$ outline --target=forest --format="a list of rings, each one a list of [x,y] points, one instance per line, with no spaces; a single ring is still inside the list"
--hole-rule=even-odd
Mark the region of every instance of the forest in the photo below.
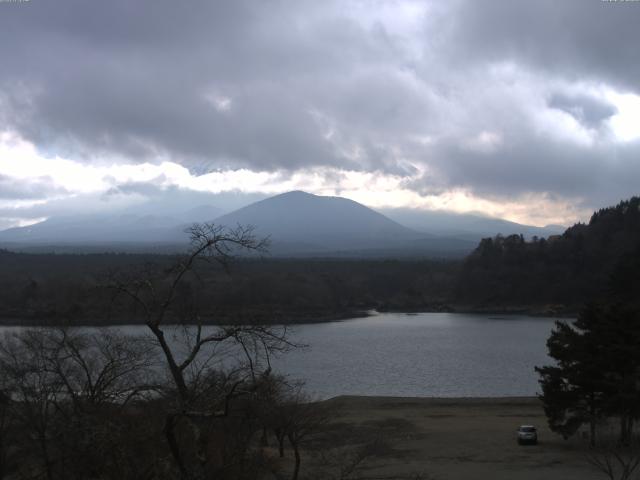
[[[197,303],[206,323],[288,323],[325,321],[362,315],[373,308],[379,311],[466,311],[574,315],[587,300],[606,293],[610,276],[617,269],[633,269],[640,259],[640,198],[635,197],[595,212],[587,224],[579,223],[567,229],[563,235],[527,240],[519,235],[483,239],[475,250],[464,260],[416,258],[373,260],[335,258],[293,259],[271,259],[266,248],[260,258],[234,258],[227,269],[215,264],[201,271],[199,276],[184,283],[178,295],[186,302]],[[28,254],[1,250],[0,255],[0,322],[7,324],[105,325],[139,322],[122,303],[114,302],[106,286],[114,275],[159,275],[178,260],[175,255],[107,253],[97,254]],[[184,322],[180,309],[175,309],[173,322]]]
[[[199,277],[186,282],[179,293],[185,300],[198,302],[209,323],[227,323],[258,322],[281,323],[331,320],[361,315],[369,309],[410,311],[447,309],[453,283],[460,265],[456,262],[423,259],[414,261],[400,260],[339,260],[329,259],[289,260],[264,258],[247,260],[235,259],[227,270],[219,266],[203,269]],[[62,255],[10,253],[0,251],[0,321],[6,324],[110,324],[135,323],[136,319],[111,300],[110,292],[104,288],[111,276],[122,273],[161,271],[176,262],[175,256],[114,254]]]
[[[565,311],[576,313],[586,301],[607,294],[610,277],[616,269],[629,269],[640,257],[640,197],[634,197],[613,207],[602,209],[594,213],[587,224],[579,223],[567,229],[563,235],[532,239],[528,242],[521,236],[516,235],[483,239],[475,250],[464,262],[457,276],[453,297],[457,302],[486,307],[524,305],[556,305]]]

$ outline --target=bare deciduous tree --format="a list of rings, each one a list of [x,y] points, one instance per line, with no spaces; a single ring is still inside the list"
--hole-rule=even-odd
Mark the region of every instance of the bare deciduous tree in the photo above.
[[[275,397],[270,404],[270,408],[265,413],[265,422],[274,433],[278,441],[280,457],[284,456],[284,438],[288,440],[292,448],[294,456],[294,469],[292,475],[292,480],[298,480],[301,464],[301,448],[303,444],[311,435],[316,433],[328,422],[330,413],[327,407],[311,400],[309,396],[304,393],[302,382],[290,384],[281,380],[271,389],[275,390]]]
[[[126,464],[119,459],[134,452],[126,451],[130,444],[123,430],[123,411],[133,400],[137,400],[156,385],[150,384],[149,367],[153,361],[153,354],[135,338],[108,331],[91,333],[58,329],[26,329],[5,335],[0,344],[0,372],[4,389],[4,408],[10,410],[8,430],[12,432],[12,453],[16,460],[18,478],[88,478],[93,471],[111,471],[120,478],[136,478],[139,470],[126,470]]]
[[[640,443],[636,440],[626,445],[619,443],[610,442],[609,444],[603,443],[601,446],[592,448],[587,456],[587,461],[607,478],[611,480],[630,480],[640,465]]]
[[[269,357],[274,353],[284,351],[293,346],[288,340],[286,327],[275,327],[260,325],[204,326],[205,323],[213,323],[211,318],[204,318],[194,302],[188,302],[187,310],[177,299],[188,278],[197,280],[202,265],[214,264],[228,270],[230,260],[239,252],[264,252],[268,242],[255,236],[251,227],[226,228],[212,224],[196,224],[189,229],[191,248],[187,255],[168,270],[125,278],[112,278],[109,287],[118,295],[129,299],[158,344],[173,383],[174,405],[167,413],[164,430],[167,442],[183,478],[200,478],[210,460],[210,442],[216,419],[228,417],[232,399],[256,393],[256,372],[270,369]],[[192,456],[198,465],[186,461],[185,443],[177,432],[180,422],[188,423],[197,452]],[[228,357],[219,352],[231,348],[241,355],[242,361],[226,368],[231,370],[222,376],[218,372],[221,368],[219,362]],[[188,328],[172,329],[166,325],[179,319],[190,326]],[[168,339],[169,331],[182,342]]]
[[[88,330],[43,328],[19,330],[0,339],[0,472],[12,479],[154,479],[255,478],[261,472],[274,471],[265,464],[271,461],[259,446],[258,434],[266,441],[270,429],[276,433],[281,443],[288,438],[295,456],[294,478],[299,477],[301,444],[321,422],[320,411],[311,405],[298,384],[292,385],[272,372],[271,357],[296,346],[288,339],[287,328],[242,322],[232,325],[214,325],[213,318],[200,310],[197,295],[206,295],[198,279],[215,265],[228,270],[230,261],[239,251],[262,252],[267,242],[255,238],[250,228],[227,229],[208,224],[191,227],[191,251],[167,270],[149,264],[139,272],[112,276],[108,284],[116,305],[124,300],[133,317],[145,325],[147,334],[136,338],[113,329]],[[11,449],[3,448],[10,437]]]

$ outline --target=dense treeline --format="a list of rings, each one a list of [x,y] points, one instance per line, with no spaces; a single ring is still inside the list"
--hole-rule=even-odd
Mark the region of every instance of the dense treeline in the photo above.
[[[586,301],[605,292],[609,277],[618,264],[628,263],[640,255],[640,197],[634,197],[613,207],[602,209],[594,213],[588,224],[577,224],[567,230],[563,235],[529,241],[518,235],[483,239],[477,248],[465,261],[458,278],[455,297],[458,302],[488,307],[522,305],[527,306],[557,304],[557,308],[575,312]]]
[[[459,266],[458,262],[431,260],[343,260],[301,259],[289,260],[265,258],[248,260],[237,259],[231,272],[213,266],[185,284],[178,293],[184,301],[197,302],[200,309],[207,313],[208,321],[232,322],[253,321],[283,322],[316,321],[348,317],[370,309],[387,310],[436,310],[449,308],[452,288]],[[166,269],[176,260],[175,256],[116,254],[63,255],[57,254],[28,254],[0,251],[0,321],[5,323],[86,324],[131,323],[134,319],[124,305],[112,302],[110,293],[102,287],[108,283],[110,277],[116,273]]]
[[[85,319],[88,324],[104,315],[108,292],[100,290],[99,286],[105,283],[107,272],[130,268],[137,264],[151,263],[159,259],[169,264],[166,258],[152,255],[128,255],[114,254],[74,255],[36,254],[23,254],[0,250],[0,317],[4,323],[35,323],[48,324]]]
[[[595,212],[588,224],[575,224],[562,235],[528,240],[518,235],[483,239],[473,253],[463,261],[418,259],[388,260],[338,259],[238,259],[231,275],[220,268],[207,270],[202,276],[185,284],[179,293],[185,301],[196,302],[209,320],[223,323],[252,321],[283,322],[320,321],[353,316],[370,309],[408,311],[470,310],[475,311],[525,311],[541,313],[576,313],[587,300],[604,293],[610,274],[616,266],[637,263],[640,256],[640,198],[634,197],[615,206]],[[137,254],[26,254],[0,251],[0,323],[87,324],[128,323],[135,321],[122,305],[114,304],[103,287],[113,273],[168,268],[177,258],[171,255]]]
[[[582,309],[576,320],[570,323],[558,321],[547,343],[549,356],[555,360],[554,365],[535,368],[539,374],[542,391],[541,399],[548,418],[550,428],[566,438],[576,433],[582,425],[589,425],[589,434],[591,445],[596,446],[596,432],[599,426],[608,426],[614,418],[619,422],[619,445],[629,445],[634,441],[633,426],[640,418],[640,298],[640,256],[636,253],[623,256],[617,261],[604,290],[598,297],[590,300]]]

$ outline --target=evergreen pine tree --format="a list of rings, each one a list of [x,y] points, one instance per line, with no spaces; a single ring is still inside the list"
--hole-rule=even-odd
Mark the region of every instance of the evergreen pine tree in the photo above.
[[[602,346],[597,337],[598,323],[603,317],[602,309],[594,304],[586,307],[572,324],[556,321],[556,326],[547,342],[549,355],[556,360],[557,366],[535,367],[540,376],[540,383],[542,390],[541,398],[551,430],[561,434],[565,439],[572,435],[584,424],[589,424],[591,445],[595,444],[597,421],[602,417],[608,387],[602,367],[603,361]]]
[[[584,424],[590,424],[591,444],[595,444],[597,421],[603,418],[616,417],[620,419],[620,442],[626,445],[631,440],[633,421],[640,417],[640,315],[638,310],[626,304],[601,305],[593,303],[583,309],[577,320],[571,324],[558,322],[547,343],[550,356],[556,360],[556,366],[535,367],[540,376],[541,398],[551,429],[567,438],[572,435]]]

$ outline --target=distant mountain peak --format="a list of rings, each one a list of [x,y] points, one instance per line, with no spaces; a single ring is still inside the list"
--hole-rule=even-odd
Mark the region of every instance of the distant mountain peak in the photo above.
[[[306,192],[302,190],[291,190],[293,191],[285,192],[270,198],[283,197],[303,196],[308,197],[317,197],[318,195]]]
[[[300,190],[296,190],[277,195],[252,204],[218,218],[216,222],[223,225],[232,225],[241,224],[254,226],[259,235],[269,235],[276,244],[294,243],[301,245],[306,249],[318,251],[378,248],[398,245],[424,236],[355,201],[341,197],[314,195]]]
[[[0,233],[0,244],[17,243],[60,245],[75,244],[108,244],[112,242],[129,242],[155,244],[186,244],[188,238],[184,229],[194,222],[214,222],[218,225],[233,227],[237,225],[254,226],[256,236],[271,238],[271,253],[277,255],[322,255],[345,254],[360,255],[370,251],[372,256],[422,254],[428,251],[439,255],[443,252],[455,252],[455,256],[470,251],[476,244],[465,240],[435,238],[430,233],[418,232],[356,201],[338,196],[318,195],[299,190],[294,190],[261,200],[221,216],[220,210],[213,206],[201,205],[167,218],[154,213],[129,211],[125,214],[95,215],[54,219],[26,229],[20,228]]]

